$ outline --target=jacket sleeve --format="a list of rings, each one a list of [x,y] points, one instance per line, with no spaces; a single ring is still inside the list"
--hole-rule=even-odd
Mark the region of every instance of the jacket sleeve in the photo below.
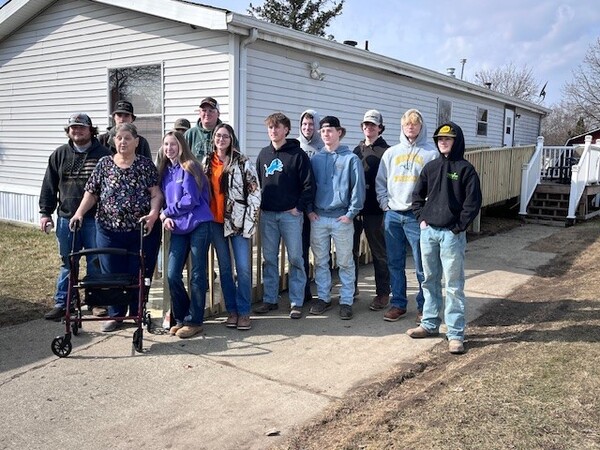
[[[58,152],[56,150],[49,156],[48,163],[42,184],[39,200],[40,214],[44,217],[50,217],[56,209],[58,202],[58,189],[60,177],[58,159]]]
[[[245,190],[247,192],[246,205],[246,214],[250,221],[252,222],[253,226],[251,230],[249,230],[249,234],[254,234],[256,225],[258,222],[259,213],[261,201],[261,190],[255,167],[248,159],[245,163],[244,172],[244,182],[246,187]]]
[[[353,220],[358,215],[363,208],[366,195],[366,191],[364,171],[361,165],[361,162],[358,156],[354,156],[351,160],[351,180],[352,184],[351,189],[351,194],[350,205],[346,216]]]
[[[413,191],[412,196],[412,209],[418,222],[421,222],[421,214],[426,201],[428,189],[427,171],[425,167],[421,172],[418,178]]]
[[[186,171],[183,172],[182,195],[177,201],[166,205],[166,207],[163,211],[165,216],[173,218],[186,214],[191,211],[200,203],[199,201],[201,193],[196,181],[195,177]],[[206,179],[203,182],[208,183]]]
[[[299,181],[301,185],[301,190],[299,200],[296,206],[297,209],[302,212],[310,212],[313,208],[314,199],[316,188],[314,177],[311,164],[307,154],[303,151],[299,153],[300,162],[299,167]]]
[[[378,170],[375,183],[375,187],[377,199],[381,209],[384,211],[389,210],[388,201],[387,183],[388,173],[387,169],[388,159],[384,155],[381,160]]]
[[[482,196],[479,177],[475,169],[471,166],[467,175],[465,178],[467,181],[465,187],[465,199],[463,203],[458,222],[452,231],[457,234],[460,232],[465,231],[470,224],[478,215],[482,204]]]

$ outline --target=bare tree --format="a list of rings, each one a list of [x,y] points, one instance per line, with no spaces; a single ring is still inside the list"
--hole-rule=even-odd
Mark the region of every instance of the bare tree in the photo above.
[[[254,6],[250,3],[248,13],[252,16],[266,21],[293,29],[322,37],[326,37],[325,31],[331,20],[341,14],[345,0],[341,0],[337,3],[331,0],[332,5],[331,9],[325,9],[330,0],[266,0],[262,6]],[[333,35],[328,35],[328,39],[333,39]]]
[[[564,98],[558,103],[550,106],[551,111],[549,115],[544,118],[542,124],[542,133],[545,145],[564,145],[569,138],[585,133],[586,129],[585,118],[578,113],[574,105]]]
[[[589,47],[582,64],[578,66],[577,70],[573,70],[573,81],[566,83],[563,91],[565,96],[575,107],[579,115],[585,118],[589,126],[597,127],[600,123],[600,38],[597,38],[596,42]]]
[[[512,61],[506,65],[487,70],[481,70],[475,73],[475,84],[486,86],[491,82],[491,89],[504,94],[535,103],[541,103],[545,94],[541,95],[538,81],[534,77],[532,69],[526,65],[522,67],[517,67]]]

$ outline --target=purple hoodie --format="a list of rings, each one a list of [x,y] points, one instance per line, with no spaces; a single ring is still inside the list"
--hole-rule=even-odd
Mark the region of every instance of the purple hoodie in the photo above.
[[[195,177],[188,173],[178,164],[169,166],[165,172],[162,182],[162,188],[165,199],[165,207],[163,210],[164,215],[174,221],[175,227],[172,233],[177,234],[185,234],[194,230],[200,223],[214,220],[209,204],[209,183],[203,171],[198,166],[198,172],[202,180],[202,189],[198,187]]]

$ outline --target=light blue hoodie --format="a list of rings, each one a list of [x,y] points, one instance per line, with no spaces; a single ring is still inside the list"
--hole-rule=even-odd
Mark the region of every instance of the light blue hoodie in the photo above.
[[[310,159],[316,182],[316,193],[314,205],[314,212],[321,216],[335,218],[345,215],[352,220],[363,207],[365,196],[365,184],[364,171],[358,157],[346,145],[340,145],[333,153],[324,148]]]

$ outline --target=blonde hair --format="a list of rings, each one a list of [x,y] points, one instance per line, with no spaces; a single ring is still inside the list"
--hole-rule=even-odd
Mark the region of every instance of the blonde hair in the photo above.
[[[423,118],[421,112],[416,109],[408,109],[403,115],[401,119],[401,125],[403,126],[409,123],[423,125]]]

